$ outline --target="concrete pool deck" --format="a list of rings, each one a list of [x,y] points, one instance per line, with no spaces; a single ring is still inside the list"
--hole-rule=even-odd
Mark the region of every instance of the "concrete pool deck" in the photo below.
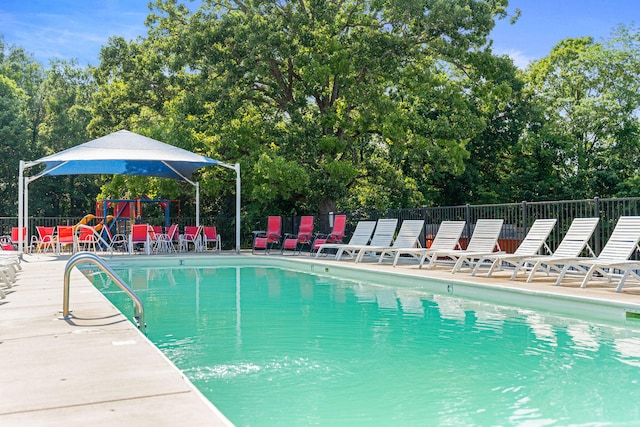
[[[94,426],[218,426],[231,425],[159,351],[74,267],[71,274],[71,308],[75,317],[69,320],[60,320],[62,304],[64,269],[68,258],[39,255],[25,255],[21,271],[13,287],[5,290],[7,297],[0,301],[0,390],[0,426],[67,426],[82,423]]]
[[[171,426],[178,425],[201,426],[232,425],[191,384],[177,368],[154,346],[75,268],[71,274],[71,307],[74,317],[67,320],[61,319],[64,269],[68,258],[48,255],[24,255],[23,269],[13,287],[5,290],[7,297],[0,301],[0,358],[2,362],[0,386],[3,391],[0,401],[0,426],[74,425],[81,421],[96,426]],[[396,272],[448,280],[464,281],[501,288],[528,290],[570,297],[612,301],[634,307],[640,307],[640,289],[637,285],[617,294],[612,287],[593,287],[581,289],[571,281],[569,286],[553,286],[551,281],[542,277],[531,284],[525,284],[523,280],[509,281],[503,273],[490,279],[460,273],[453,275],[447,270],[419,270],[415,263],[406,263],[394,268],[388,264],[358,263],[321,258],[317,260],[304,256],[297,258],[326,265],[346,265],[375,272]],[[216,257],[221,255],[201,254]]]

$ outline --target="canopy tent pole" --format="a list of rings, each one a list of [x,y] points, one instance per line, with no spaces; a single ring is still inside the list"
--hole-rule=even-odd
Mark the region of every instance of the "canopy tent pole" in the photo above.
[[[200,202],[199,204],[200,199],[200,195],[199,182],[195,182],[196,196],[196,226],[199,227],[200,225]]]
[[[25,178],[24,195],[25,199],[24,200],[24,208],[25,216],[23,225],[26,229],[24,235],[25,233],[25,239],[18,239],[22,242],[20,244],[21,248],[20,250],[24,252],[25,250],[25,240],[29,234],[29,221],[28,217],[29,205],[29,180]]]
[[[23,179],[25,165],[24,161],[20,160],[19,165],[19,180],[18,185],[19,189],[18,204],[18,230],[21,230],[25,226],[24,221],[24,177]],[[19,242],[19,251],[24,252],[24,246],[23,242]],[[29,235],[26,232],[25,235]]]
[[[240,254],[241,228],[241,187],[240,168],[240,164],[236,162],[235,166],[236,176],[236,254]]]
[[[18,185],[19,189],[18,200],[18,229],[21,230],[25,228],[24,238],[18,240],[18,250],[25,253],[25,239],[27,239],[29,235],[28,206],[28,187],[29,183],[45,175],[44,173],[41,173],[32,177],[24,177],[25,169],[29,168],[37,164],[37,162],[26,162],[20,159],[19,164],[19,170]]]

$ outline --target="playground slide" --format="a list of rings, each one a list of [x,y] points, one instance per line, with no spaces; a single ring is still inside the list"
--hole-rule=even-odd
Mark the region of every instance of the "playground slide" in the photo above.
[[[95,215],[91,214],[87,214],[76,224],[74,226],[74,231],[78,226],[83,225],[89,225],[87,224],[93,220],[100,219],[101,219],[93,228],[97,231],[101,231],[103,226],[104,226],[104,221],[103,219],[102,221],[102,217],[96,217]],[[107,215],[106,219],[108,223],[109,222],[111,221],[115,218],[111,215]]]
[[[96,218],[96,216],[92,214],[86,214],[76,225],[75,223],[74,228],[76,228],[80,225],[87,225],[88,223]]]

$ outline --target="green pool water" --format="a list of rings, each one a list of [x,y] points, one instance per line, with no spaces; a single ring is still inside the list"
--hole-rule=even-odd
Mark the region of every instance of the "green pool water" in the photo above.
[[[640,333],[636,328],[598,324],[520,308],[500,306],[449,297],[402,286],[367,284],[281,269],[261,267],[171,268],[137,268],[114,268],[144,300],[148,336],[233,423],[239,426],[568,426],[631,426],[640,424]],[[132,316],[132,302],[105,279],[96,275],[94,282],[122,312]]]

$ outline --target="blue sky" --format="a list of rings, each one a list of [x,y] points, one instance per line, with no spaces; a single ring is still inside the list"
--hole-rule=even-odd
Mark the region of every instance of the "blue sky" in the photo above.
[[[109,37],[118,35],[129,40],[146,33],[144,22],[149,12],[146,0],[0,0],[0,32],[6,43],[17,45],[34,54],[36,59],[46,65],[50,59],[77,59],[82,67],[88,64],[97,65],[100,47],[106,44]],[[500,21],[492,33],[495,53],[510,55],[519,67],[523,67],[531,60],[545,57],[557,42],[568,37],[592,36],[598,41],[609,36],[613,28],[619,24],[630,25],[634,23],[640,26],[640,0],[511,0],[509,10],[522,9],[522,15],[516,24],[510,25],[506,20]]]
[[[548,55],[555,44],[566,38],[592,36],[597,41],[608,38],[615,27],[621,24],[640,26],[640,0],[509,0],[509,10],[514,11],[517,7],[522,11],[522,15],[514,25],[509,24],[508,19],[500,21],[493,30],[494,52],[501,54],[507,54],[513,58],[516,65],[523,67],[531,60],[543,58]]]

